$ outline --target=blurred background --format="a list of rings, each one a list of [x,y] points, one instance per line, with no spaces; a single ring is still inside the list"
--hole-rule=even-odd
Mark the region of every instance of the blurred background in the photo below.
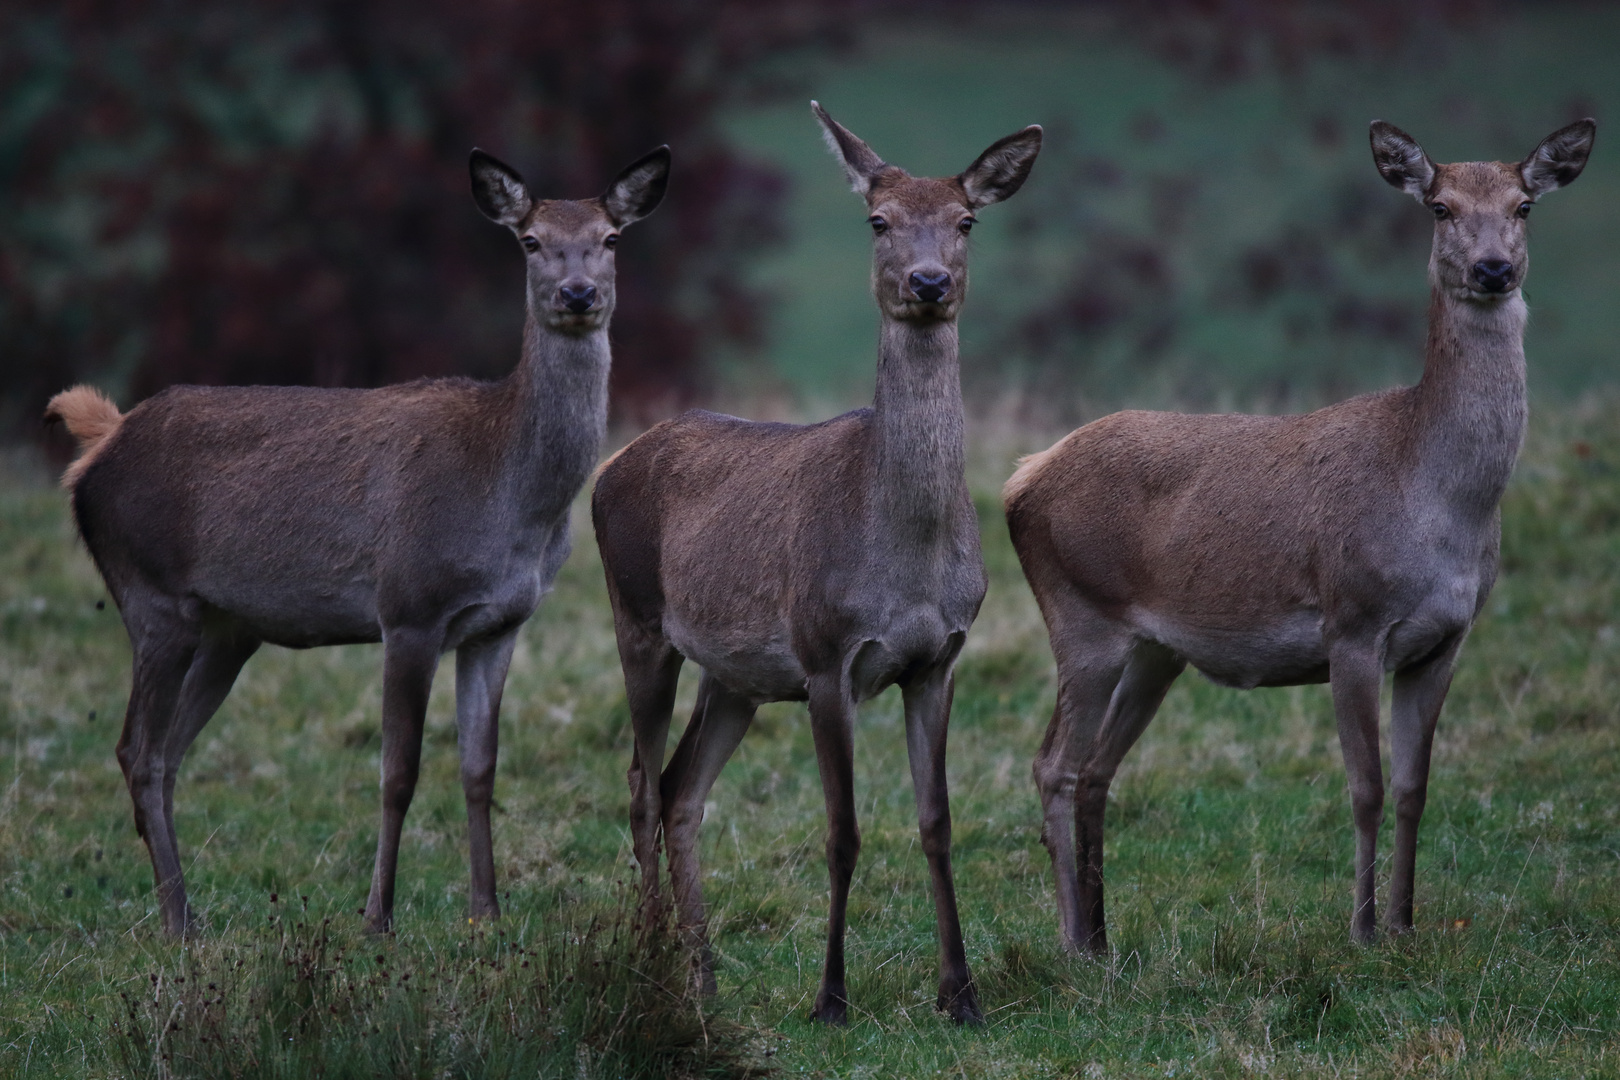
[[[1069,424],[1126,404],[1273,410],[1298,408],[1417,377],[1424,325],[1429,216],[1375,175],[1364,137],[1368,120],[1386,118],[1414,134],[1436,160],[1520,159],[1554,128],[1589,114],[1601,123],[1593,164],[1577,185],[1546,200],[1533,219],[1531,382],[1539,399],[1569,399],[1614,380],[1620,329],[1620,144],[1607,125],[1620,101],[1620,11],[1611,5],[1450,0],[1161,0],[1078,3],[852,0],[602,0],[576,5],[510,0],[258,0],[125,3],[7,0],[0,8],[0,443],[45,442],[39,415],[50,393],[87,379],[127,406],[175,382],[373,385],[440,373],[498,377],[517,360],[524,284],[519,246],[479,215],[467,192],[466,153],[477,144],[519,167],[539,196],[588,197],[635,156],[666,141],[676,154],[668,202],[622,244],[613,383],[617,419],[633,426],[697,402],[806,416],[868,400],[876,350],[864,211],[822,146],[806,102],[813,95],[887,159],[920,174],[955,174],[993,139],[1039,121],[1048,137],[1030,183],[975,233],[973,296],[963,318],[966,381],[975,408]]]

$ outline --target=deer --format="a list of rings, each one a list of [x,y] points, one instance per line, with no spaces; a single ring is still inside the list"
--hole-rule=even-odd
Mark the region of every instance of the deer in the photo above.
[[[1595,139],[1595,123],[1587,118],[1555,131],[1521,162],[1434,163],[1409,135],[1382,120],[1370,125],[1372,158],[1384,180],[1422,202],[1434,218],[1425,370],[1416,385],[1366,394],[1299,416],[1203,415],[1128,410],[1100,418],[1021,462],[1002,492],[1010,536],[1047,628],[1058,671],[1057,702],[1033,767],[1056,884],[1062,941],[1071,953],[1107,954],[1103,898],[1104,811],[1114,773],[1188,663],[1218,684],[1239,688],[1329,683],[1347,777],[1356,839],[1351,938],[1361,944],[1376,940],[1375,855],[1385,799],[1378,730],[1382,676],[1392,674],[1391,787],[1396,823],[1387,930],[1396,936],[1413,932],[1415,856],[1436,727],[1456,658],[1496,579],[1500,536],[1499,504],[1522,444],[1527,416],[1522,285],[1527,269],[1526,220],[1536,200],[1580,175]]]
[[[855,192],[866,201],[873,238],[872,288],[882,318],[874,404],[814,425],[766,424],[698,410],[650,428],[604,464],[592,496],[592,515],[607,581],[634,736],[630,773],[632,838],[644,906],[661,911],[659,837],[665,838],[678,927],[695,947],[702,990],[715,991],[696,845],[706,797],[763,702],[807,701],[828,820],[826,852],[831,888],[825,963],[811,1017],[832,1024],[848,1023],[844,946],[848,894],[861,843],[852,784],[855,707],[893,684],[900,686],[921,844],[929,866],[940,951],[939,1008],[959,1024],[983,1022],[963,943],[951,867],[946,745],[955,663],[986,589],[976,514],[966,486],[957,319],[966,294],[968,239],[978,211],[1019,191],[1041,146],[1041,128],[1032,125],[991,145],[959,176],[917,178],[889,163],[812,101],[812,110]],[[666,767],[664,758],[679,670],[687,658],[702,670],[693,713]]]
[[[497,758],[499,706],[518,632],[550,588],[570,549],[570,506],[595,466],[606,426],[616,247],[621,229],[654,211],[666,189],[671,154],[661,146],[627,166],[597,199],[536,200],[517,171],[477,148],[468,161],[474,198],[482,213],[515,234],[525,254],[527,285],[521,360],[503,380],[427,379],[373,389],[174,386],[122,413],[100,391],[82,385],[56,395],[47,408],[81,442],[81,454],[63,475],[78,530],[122,616],[133,650],[132,687],[117,755],[132,799],[135,825],[150,852],[164,931],[181,937],[193,929],[173,818],[173,793],[181,761],[262,642],[294,648],[382,642],[381,825],[365,923],[375,933],[391,928],[402,824],[416,788],[429,692],[442,654],[454,650],[457,735],[469,827],[470,913],[477,920],[498,918],[490,818]]]

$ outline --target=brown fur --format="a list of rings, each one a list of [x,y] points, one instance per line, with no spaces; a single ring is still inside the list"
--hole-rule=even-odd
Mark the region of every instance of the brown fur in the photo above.
[[[1411,138],[1386,124],[1372,127],[1375,163],[1388,181],[1422,201],[1437,216],[1429,276],[1433,294],[1424,378],[1415,386],[1358,397],[1306,415],[1282,417],[1124,412],[1101,418],[1022,462],[1003,490],[1011,537],[1047,624],[1059,675],[1059,698],[1034,768],[1055,874],[1063,939],[1071,949],[1105,950],[1102,872],[1104,806],[1117,767],[1187,663],[1224,685],[1248,687],[1331,681],[1358,836],[1352,935],[1363,942],[1374,935],[1373,868],[1384,797],[1378,738],[1380,676],[1393,671],[1392,757],[1397,826],[1388,927],[1410,932],[1416,836],[1425,798],[1433,733],[1455,656],[1495,580],[1499,534],[1497,507],[1521,443],[1526,415],[1521,284],[1527,268],[1524,220],[1536,195],[1578,175],[1591,141],[1590,121],[1556,132],[1524,163],[1433,164]]]
[[[427,698],[443,652],[455,650],[458,741],[469,825],[470,909],[475,917],[498,917],[490,822],[500,697],[517,630],[533,612],[569,552],[569,507],[595,462],[605,425],[614,260],[608,238],[658,202],[669,157],[663,148],[629,167],[600,199],[535,203],[516,172],[476,150],[470,163],[475,198],[487,215],[510,228],[527,252],[527,312],[521,361],[507,378],[489,383],[447,378],[365,390],[294,387],[170,387],[120,416],[108,400],[82,386],[57,396],[50,406],[87,448],[65,477],[81,535],[120,610],[134,650],[133,684],[117,755],[131,795],[136,827],[149,848],[165,930],[184,934],[191,922],[173,817],[173,789],[186,751],[229,692],[241,668],[264,641],[296,648],[359,642],[383,642],[382,821],[366,917],[376,931],[390,926],[400,835],[417,779]]]
[[[914,178],[885,162],[816,107],[829,142],[867,204],[874,230],[873,288],[883,318],[874,406],[813,425],[764,424],[697,411],[657,426],[620,452],[600,472],[591,507],[607,576],[636,743],[630,774],[633,840],[646,903],[661,905],[658,841],[664,835],[678,919],[703,956],[700,979],[713,989],[696,843],[704,799],[762,701],[807,699],[828,812],[827,856],[832,887],[824,973],[812,1016],[839,1024],[848,1016],[843,957],[845,908],[860,841],[851,782],[855,706],[893,684],[902,687],[921,840],[933,887],[941,952],[938,1006],[963,1023],[982,1019],[967,964],[950,870],[950,826],[944,753],[954,662],[986,588],[975,516],[965,483],[956,318],[965,288],[968,229],[975,209],[1010,195],[1022,183],[1039,145],[1038,128],[1003,139],[957,179]],[[663,764],[677,675],[685,658],[703,667],[698,706],[667,767]]]
[[[96,388],[84,384],[56,394],[48,403],[44,418],[47,422],[61,421],[79,442],[81,455],[65,471],[61,479],[61,486],[71,492],[107,441],[120,427],[122,416],[114,403]]]

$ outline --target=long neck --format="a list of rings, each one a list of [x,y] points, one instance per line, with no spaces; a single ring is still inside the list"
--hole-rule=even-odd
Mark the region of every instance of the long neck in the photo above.
[[[1527,416],[1526,372],[1523,339],[1528,312],[1519,294],[1489,305],[1458,299],[1437,287],[1432,290],[1425,370],[1420,383],[1413,388],[1415,445],[1418,469],[1430,488],[1483,512],[1494,512],[1522,446]]]
[[[509,381],[514,451],[509,460],[517,472],[513,483],[528,512],[550,519],[565,510],[587,478],[598,457],[606,426],[610,349],[606,327],[581,334],[564,333],[541,324],[531,313],[525,323],[522,360]]]
[[[882,327],[874,409],[876,420],[876,477],[880,506],[890,525],[904,535],[921,540],[933,539],[958,524],[965,491],[964,417],[960,381],[957,326],[954,321],[921,324],[885,318]]]

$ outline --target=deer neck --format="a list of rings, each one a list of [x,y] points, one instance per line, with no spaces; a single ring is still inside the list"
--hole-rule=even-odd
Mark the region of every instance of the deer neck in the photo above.
[[[508,400],[513,411],[511,467],[515,470],[515,486],[526,509],[547,521],[563,514],[595,464],[605,432],[611,355],[606,327],[581,334],[561,332],[543,324],[530,314],[525,323],[522,360],[510,379]]]
[[[965,497],[964,417],[960,381],[957,327],[955,321],[917,323],[885,318],[882,325],[874,407],[877,507],[899,538],[927,542],[953,534]]]
[[[1444,494],[1456,509],[1493,515],[1522,446],[1527,416],[1526,371],[1523,340],[1528,311],[1519,294],[1495,303],[1483,304],[1456,299],[1437,286],[1432,292],[1424,375],[1412,393],[1415,406],[1414,426],[1419,472],[1426,488]]]

